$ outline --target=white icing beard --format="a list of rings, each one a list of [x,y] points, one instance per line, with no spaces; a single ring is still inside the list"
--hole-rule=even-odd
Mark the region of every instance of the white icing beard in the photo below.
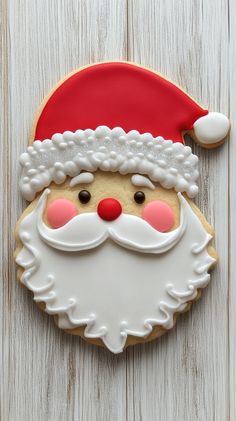
[[[47,189],[41,197],[35,210],[25,217],[21,223],[19,232],[23,247],[16,259],[17,263],[25,269],[20,281],[34,292],[34,301],[46,303],[46,312],[58,316],[59,327],[69,329],[86,325],[84,335],[88,338],[101,338],[108,349],[115,353],[123,351],[128,335],[143,337],[149,335],[154,325],[160,325],[167,329],[173,327],[173,314],[184,310],[188,302],[196,297],[198,288],[206,286],[210,278],[208,271],[214,260],[207,252],[207,245],[212,238],[206,231],[188,203],[180,193],[178,195],[181,206],[180,226],[174,231],[163,234],[152,228],[147,222],[135,216],[122,214],[116,221],[105,222],[94,213],[82,214],[74,218],[63,227],[58,229],[51,229],[44,224],[42,217],[49,191]]]

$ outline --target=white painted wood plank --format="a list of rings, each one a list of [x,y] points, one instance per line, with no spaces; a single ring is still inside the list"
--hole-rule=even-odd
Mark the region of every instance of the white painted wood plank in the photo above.
[[[236,17],[236,5],[235,1],[229,1],[229,12],[230,24],[229,28],[230,32],[230,49],[229,53],[230,69],[230,83],[229,87],[230,91],[230,116],[232,124],[231,131],[231,139],[229,147],[229,174],[230,178],[229,193],[229,202],[230,206],[229,213],[229,242],[230,262],[229,285],[229,356],[230,400],[230,420],[232,421],[236,419],[236,167],[235,163],[236,157],[236,104],[235,100],[236,84],[236,74],[235,70],[236,66],[236,29],[235,25]]]
[[[4,294],[4,289],[7,279],[8,270],[4,263],[4,257],[8,250],[7,242],[4,240],[6,235],[9,235],[4,227],[6,218],[5,208],[2,205],[6,183],[5,177],[7,172],[5,164],[6,146],[6,140],[5,136],[7,132],[7,115],[8,117],[7,108],[7,56],[6,48],[7,30],[7,12],[4,4],[0,2],[0,26],[1,30],[0,37],[0,60],[1,64],[0,69],[0,112],[1,116],[0,131],[0,168],[2,169],[1,173],[0,188],[1,205],[0,210],[0,228],[1,248],[0,271],[0,371],[1,375],[0,388],[0,418],[3,411],[3,399],[8,386],[6,381],[7,371],[4,361],[4,351],[7,351],[8,347],[8,338],[4,336],[5,326],[5,315],[3,310],[8,299],[7,294]]]
[[[53,320],[36,308],[30,293],[16,284],[15,270],[12,258],[14,246],[13,232],[16,220],[20,215],[24,205],[20,197],[18,186],[19,169],[18,160],[20,153],[25,149],[32,119],[40,101],[55,82],[71,70],[94,61],[110,59],[124,59],[126,55],[126,2],[119,0],[80,1],[76,0],[41,0],[29,1],[7,0],[2,3],[5,15],[3,16],[7,37],[4,41],[4,77],[3,88],[9,92],[9,98],[5,95],[3,128],[4,132],[4,153],[2,157],[1,178],[4,182],[5,195],[4,200],[4,219],[1,226],[4,230],[3,265],[3,305],[1,309],[4,315],[4,352],[3,356],[5,380],[2,398],[2,420],[11,421],[104,420],[124,421],[126,411],[126,356],[115,357],[106,351],[88,345],[78,338],[63,333],[53,325]]]
[[[212,283],[199,303],[195,304],[192,313],[181,317],[175,330],[155,343],[128,350],[127,354],[116,357],[103,350],[94,348],[57,330],[50,319],[36,308],[29,293],[15,284],[15,274],[11,256],[13,248],[13,231],[16,218],[20,215],[23,205],[17,188],[18,176],[16,168],[19,155],[25,148],[32,117],[40,100],[57,80],[72,69],[95,60],[122,59],[128,58],[159,70],[178,82],[198,100],[214,109],[228,113],[228,21],[228,6],[225,0],[207,1],[183,0],[177,3],[173,0],[129,0],[128,44],[126,48],[126,1],[38,0],[33,2],[10,0],[1,3],[2,61],[2,88],[1,151],[1,192],[5,193],[1,229],[3,233],[1,304],[4,354],[2,360],[4,378],[1,384],[1,419],[8,420],[106,420],[190,420],[227,420],[229,413],[228,373],[230,373],[230,420],[236,419],[235,396],[236,372],[235,313],[236,295],[235,282],[235,206],[236,202],[234,162],[235,146],[233,142],[214,152],[195,150],[200,157],[201,171],[201,190],[198,201],[200,207],[217,229],[217,247],[221,260],[219,267],[213,274]],[[230,148],[230,229],[231,258],[229,291],[230,307],[230,337],[228,337],[228,305],[227,301],[228,275],[227,197],[228,191],[228,148]],[[235,4],[230,0],[231,36],[231,91],[235,93]],[[235,102],[232,94],[231,105],[231,119],[236,117]],[[228,340],[230,345],[230,368],[228,364]],[[7,182],[11,189],[6,189]]]
[[[210,222],[214,225],[217,233],[216,246],[221,262],[213,273],[211,284],[204,293],[202,299],[194,305],[191,313],[181,316],[177,323],[177,328],[155,343],[129,350],[128,378],[127,376],[128,393],[127,412],[129,420],[204,420],[227,420],[229,415],[228,373],[228,225],[227,217],[228,209],[228,144],[215,151],[204,151],[194,145],[194,149],[200,159],[200,191],[197,203]],[[208,105],[210,109],[228,113],[229,90],[228,85],[228,4],[226,0],[202,1],[146,0],[130,0],[128,18],[128,59],[153,68],[173,79],[204,105]]]

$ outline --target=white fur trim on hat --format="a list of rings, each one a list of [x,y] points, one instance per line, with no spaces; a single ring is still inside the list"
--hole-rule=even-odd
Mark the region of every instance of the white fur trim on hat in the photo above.
[[[193,126],[194,132],[196,136],[200,143],[204,144],[209,145],[220,142],[222,140],[226,137],[229,131],[230,127],[230,123],[227,117],[223,114],[216,112],[211,112],[206,115],[196,120]]]
[[[52,138],[42,141],[34,141],[32,145],[28,147],[26,152],[21,155],[20,162],[23,168],[20,184],[20,188],[24,198],[30,201],[34,199],[35,195],[52,182],[59,184],[63,183],[67,176],[74,177],[79,174],[82,170],[92,172],[98,169],[105,171],[118,172],[122,174],[141,174],[149,176],[151,180],[159,182],[162,186],[168,189],[173,188],[178,192],[186,192],[189,197],[194,197],[198,192],[196,181],[199,175],[198,170],[198,157],[192,154],[191,148],[180,143],[158,137],[154,138],[150,133],[141,134],[137,131],[133,130],[127,133],[120,127],[112,129],[105,126],[99,126],[95,131],[90,129],[78,130],[74,133],[67,131],[62,134],[54,134]]]

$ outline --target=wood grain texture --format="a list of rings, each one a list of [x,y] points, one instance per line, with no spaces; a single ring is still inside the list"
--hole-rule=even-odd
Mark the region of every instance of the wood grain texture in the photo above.
[[[1,399],[2,405],[2,420],[13,421],[101,420],[105,419],[124,420],[126,416],[126,356],[114,357],[109,352],[87,345],[77,338],[65,334],[55,327],[52,319],[38,310],[32,300],[31,294],[15,282],[15,269],[12,263],[12,254],[14,247],[14,225],[24,206],[18,192],[19,168],[17,164],[19,155],[25,148],[33,116],[39,103],[54,83],[68,72],[87,63],[103,59],[124,58],[126,42],[126,3],[121,1],[66,1],[50,0],[24,1],[12,0],[4,5],[4,71],[4,130],[4,151],[1,168],[5,174],[3,234],[4,244],[2,261],[3,265],[3,301],[4,328],[3,332],[4,348],[3,358],[4,372],[4,386]]]
[[[229,233],[229,277],[228,292],[229,306],[228,310],[229,318],[229,386],[230,412],[229,417],[231,421],[236,419],[236,400],[235,396],[236,380],[236,296],[236,258],[236,204],[236,168],[235,164],[236,150],[236,128],[235,124],[236,120],[236,104],[234,96],[234,92],[236,92],[236,74],[235,70],[236,56],[236,42],[235,29],[236,3],[233,1],[229,1],[229,33],[230,37],[229,50],[229,81],[230,99],[229,103],[231,122],[232,120],[231,135],[231,141],[229,144],[229,190],[228,194],[229,204],[229,219],[228,223]]]
[[[29,292],[16,283],[15,268],[12,259],[15,223],[25,205],[20,196],[18,185],[19,173],[18,158],[26,146],[32,120],[38,105],[49,89],[68,72],[82,65],[101,60],[116,59],[130,60],[160,71],[178,83],[204,105],[231,116],[232,122],[236,120],[236,105],[234,97],[236,90],[236,31],[235,27],[236,9],[234,0],[179,0],[34,0],[3,0],[0,7],[1,51],[1,95],[0,99],[1,121],[0,159],[2,210],[0,219],[2,244],[0,300],[1,316],[1,372],[0,399],[1,421],[72,421],[158,421],[223,421],[236,419],[235,389],[236,381],[236,289],[235,285],[236,221],[235,215],[236,201],[235,139],[236,131],[232,127],[231,140],[218,150],[206,151],[194,145],[193,149],[200,159],[200,191],[197,204],[216,229],[216,246],[221,262],[213,273],[212,281],[199,302],[194,305],[192,311],[179,318],[176,328],[156,342],[131,348],[117,357],[105,350],[88,345],[78,338],[63,333],[55,327],[51,318],[37,309]]]
[[[200,302],[194,305],[191,313],[182,317],[174,331],[150,348],[151,358],[143,348],[134,348],[132,357],[142,365],[137,371],[134,364],[129,372],[128,382],[131,386],[130,394],[134,396],[134,405],[130,410],[130,420],[133,412],[138,419],[186,420],[190,419],[203,420],[228,420],[229,405],[228,386],[228,223],[228,143],[221,148],[214,151],[206,151],[197,146],[192,147],[200,159],[200,173],[199,194],[197,203],[209,221],[216,229],[217,235],[215,244],[220,257],[220,263],[214,272],[211,285],[204,293]],[[138,1],[134,0],[129,2],[128,27],[131,34],[129,46],[129,59],[155,68],[162,72],[182,86],[202,104],[208,104],[209,109],[221,111],[229,114],[228,68],[228,6],[226,1],[217,0],[213,3],[202,1],[197,2],[181,1],[177,5],[175,1]]]

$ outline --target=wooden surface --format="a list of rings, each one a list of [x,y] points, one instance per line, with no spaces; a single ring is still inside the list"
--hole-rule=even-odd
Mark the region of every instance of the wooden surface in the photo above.
[[[0,296],[1,327],[1,421],[190,421],[236,421],[236,258],[235,251],[236,229],[236,172],[234,163],[236,158],[236,131],[233,126],[230,141],[218,150],[205,151],[194,145],[194,151],[200,156],[200,191],[197,203],[208,219],[216,228],[216,246],[221,262],[213,273],[212,281],[199,302],[194,305],[191,312],[180,317],[176,328],[154,343],[134,347],[117,356],[63,333],[54,326],[52,319],[38,310],[32,300],[31,294],[17,284],[12,256],[14,245],[14,225],[25,206],[18,189],[19,170],[18,159],[21,152],[25,150],[31,123],[38,104],[54,83],[68,72],[82,65],[101,60],[114,59],[131,60],[162,72],[181,85],[198,100],[212,110],[224,112],[236,122],[236,24],[236,0],[2,0],[0,13],[1,43],[1,68],[0,123],[1,127],[0,158],[0,178],[2,205],[1,222],[2,247]]]

